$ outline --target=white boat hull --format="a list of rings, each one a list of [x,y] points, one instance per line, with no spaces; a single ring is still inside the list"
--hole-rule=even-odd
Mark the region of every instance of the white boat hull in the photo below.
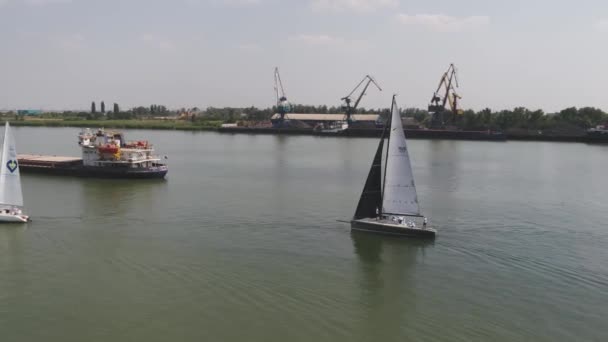
[[[12,214],[0,213],[0,223],[24,223],[28,222],[29,218],[27,215],[16,215]]]

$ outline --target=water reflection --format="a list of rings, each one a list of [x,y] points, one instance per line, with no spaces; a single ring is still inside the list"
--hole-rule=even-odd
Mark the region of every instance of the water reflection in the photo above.
[[[373,264],[380,263],[392,260],[396,257],[406,256],[403,261],[406,262],[413,262],[418,254],[424,256],[426,248],[434,245],[434,240],[416,239],[393,237],[357,231],[351,231],[351,239],[356,253],[362,263]]]
[[[277,169],[276,172],[277,177],[282,177],[286,175],[287,164],[286,159],[287,149],[288,149],[287,145],[289,141],[288,137],[281,135],[273,136],[273,141],[277,151],[275,160]]]
[[[359,335],[375,339],[380,336],[390,339],[396,336],[407,336],[407,322],[416,316],[416,292],[417,287],[415,273],[416,266],[419,262],[417,258],[424,258],[425,249],[433,245],[433,241],[398,238],[353,231],[350,236],[358,259],[359,280],[358,285],[360,290],[359,301],[364,319],[359,326]]]
[[[19,299],[28,299],[22,290],[27,284],[27,280],[23,276],[27,271],[24,261],[24,249],[22,236],[28,225],[5,224],[0,226],[0,275],[0,307],[8,308],[11,306],[6,303]],[[0,310],[0,323],[2,320],[2,310]],[[8,275],[14,275],[9,278]]]
[[[21,236],[26,230],[28,224],[2,224],[0,227],[0,273],[5,274],[7,270],[18,268],[21,269],[21,259],[23,251],[22,240]]]

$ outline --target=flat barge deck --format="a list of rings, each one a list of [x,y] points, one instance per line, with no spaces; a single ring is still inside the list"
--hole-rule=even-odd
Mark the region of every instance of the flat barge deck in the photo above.
[[[73,157],[59,156],[24,154],[19,154],[18,159],[20,170],[25,173],[34,173],[65,176],[89,177],[106,178],[127,178],[131,179],[154,178],[164,178],[168,171],[167,165],[155,165],[151,167],[143,168],[121,167],[106,167],[84,166],[82,158]]]
[[[320,136],[343,137],[371,137],[376,138],[381,136],[383,129],[379,128],[351,128],[341,131],[334,132],[328,131],[316,131],[311,128],[264,128],[242,127],[223,127],[218,129],[219,132],[224,133],[266,134],[293,135],[309,135]],[[406,137],[412,139],[437,139],[460,140],[475,140],[498,141],[504,141],[507,139],[505,134],[501,132],[475,131],[439,130],[405,129]]]

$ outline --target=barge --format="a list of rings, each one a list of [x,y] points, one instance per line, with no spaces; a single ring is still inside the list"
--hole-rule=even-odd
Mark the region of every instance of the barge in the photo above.
[[[164,178],[168,171],[168,167],[161,159],[153,154],[154,150],[151,144],[146,141],[127,142],[122,133],[106,133],[102,128],[93,134],[89,128],[79,134],[79,144],[82,150],[82,158],[74,157],[52,156],[22,154],[18,156],[18,161],[21,171],[27,173],[38,173],[54,175],[86,177],[139,179]]]
[[[222,127],[217,130],[221,133],[227,133],[262,134],[285,135],[309,135],[320,136],[343,137],[370,137],[377,138],[381,137],[383,128],[348,128],[343,130],[331,131],[316,131],[311,128],[265,128],[243,127]],[[506,136],[503,132],[487,131],[469,131],[433,129],[405,129],[404,131],[408,138],[415,139],[460,140],[502,141],[506,141]]]

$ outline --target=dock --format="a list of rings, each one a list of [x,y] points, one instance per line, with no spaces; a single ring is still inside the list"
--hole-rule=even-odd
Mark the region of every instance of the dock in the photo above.
[[[242,127],[223,127],[218,129],[218,132],[223,133],[265,134],[286,135],[306,135],[336,137],[359,137],[378,138],[382,136],[383,128],[350,128],[336,132],[316,131],[311,128],[264,128]],[[407,139],[426,139],[469,140],[494,141],[506,141],[506,135],[501,132],[479,131],[440,130],[423,129],[404,129]]]

